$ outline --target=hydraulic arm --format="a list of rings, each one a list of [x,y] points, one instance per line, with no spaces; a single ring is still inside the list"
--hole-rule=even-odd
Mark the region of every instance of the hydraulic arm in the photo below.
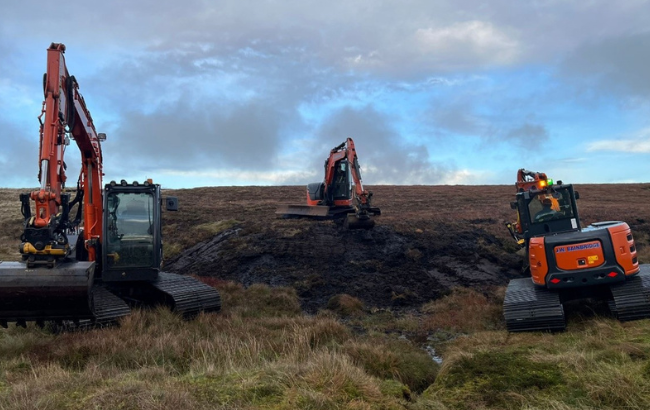
[[[71,249],[68,238],[68,232],[77,228],[81,221],[80,214],[84,215],[84,237],[80,244],[88,251],[88,260],[95,261],[97,243],[102,231],[102,155],[100,141],[105,140],[105,134],[97,134],[91,116],[79,91],[79,86],[74,76],[69,75],[64,59],[65,45],[52,42],[47,53],[47,71],[44,77],[44,100],[41,114],[39,118],[40,126],[39,176],[40,189],[21,196],[22,212],[26,222],[20,250],[24,259],[31,265],[42,263],[52,266],[57,261],[69,255]],[[64,154],[71,137],[81,152],[81,170],[77,185],[77,195],[71,203],[69,193],[63,192],[67,178]],[[78,203],[77,219],[70,220],[70,207]],[[31,214],[30,199],[34,203],[35,214]]]

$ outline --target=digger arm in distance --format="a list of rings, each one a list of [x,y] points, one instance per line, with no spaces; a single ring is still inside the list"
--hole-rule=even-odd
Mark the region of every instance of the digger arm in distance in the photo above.
[[[519,192],[527,191],[532,189],[541,190],[549,185],[549,181],[547,176],[545,173],[529,171],[521,167],[517,172],[517,179],[515,183],[516,191]],[[519,247],[525,247],[525,240],[522,236],[523,230],[521,225],[520,214],[515,202],[511,206],[517,210],[517,222],[505,222],[506,227],[513,238],[517,243]]]
[[[517,173],[517,180],[515,184],[518,192],[525,191],[529,190],[533,188],[540,190],[547,186],[548,186],[548,179],[545,173],[529,171],[523,168],[520,168]]]

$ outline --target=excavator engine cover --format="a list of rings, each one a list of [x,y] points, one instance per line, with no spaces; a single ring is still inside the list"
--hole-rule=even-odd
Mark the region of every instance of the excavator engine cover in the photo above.
[[[16,262],[0,262],[0,325],[6,328],[7,322],[23,323],[27,321],[34,321],[79,320],[93,318],[92,312],[91,291],[95,266],[94,262],[73,262],[62,262],[50,269],[44,268],[28,269],[24,263]]]

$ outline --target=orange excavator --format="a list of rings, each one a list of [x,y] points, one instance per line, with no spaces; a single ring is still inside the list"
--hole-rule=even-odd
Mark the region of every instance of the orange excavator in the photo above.
[[[112,182],[102,187],[103,168],[101,143],[106,139],[105,134],[97,133],[75,77],[69,74],[64,59],[65,45],[53,42],[47,52],[47,71],[44,77],[44,100],[40,118],[39,189],[20,196],[24,225],[20,248],[22,262],[0,262],[0,324],[4,327],[13,322],[23,326],[31,321],[42,325],[46,322],[65,323],[67,327],[108,324],[129,313],[132,306],[165,304],[182,315],[193,315],[201,311],[215,311],[221,308],[220,296],[216,290],[191,277],[162,272],[162,228],[161,223],[162,199],[160,186],[149,180],[142,183]],[[65,149],[74,140],[81,154],[81,169],[74,200],[65,190],[66,174]],[[177,211],[177,198],[171,197],[165,200],[167,211]],[[70,214],[76,204],[77,209],[74,218]]]
[[[362,183],[360,168],[354,142],[350,137],[344,142],[333,148],[325,162],[325,176],[323,182],[311,183],[307,185],[307,192],[306,205],[285,204],[278,207],[276,214],[280,215],[285,218],[306,218],[322,220],[334,220],[342,223],[350,229],[371,229],[375,224],[373,217],[381,214],[380,208],[371,206],[372,192],[365,190]]]
[[[511,280],[507,288],[503,309],[507,328],[511,332],[544,330],[557,331],[565,329],[566,324],[563,304],[571,300],[589,298],[606,300],[613,314],[623,321],[650,318],[650,265],[639,265],[636,248],[630,227],[625,222],[611,221],[594,223],[586,227],[581,227],[576,201],[580,197],[571,184],[556,183],[545,174],[519,169],[516,185],[516,199],[510,206],[517,211],[517,222],[506,224],[513,237],[526,251],[527,265],[531,277]]]

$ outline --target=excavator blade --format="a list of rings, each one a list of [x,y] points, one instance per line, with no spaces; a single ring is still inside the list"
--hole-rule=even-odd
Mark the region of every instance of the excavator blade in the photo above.
[[[6,327],[8,322],[15,322],[23,325],[28,321],[44,322],[49,321],[70,320],[74,321],[93,318],[92,294],[93,278],[95,266],[95,262],[77,262],[73,261],[60,263],[53,268],[42,267],[30,269],[24,263],[16,262],[0,262],[0,325]]]
[[[297,217],[319,217],[324,218],[328,217],[329,212],[330,208],[326,206],[295,205],[293,204],[283,204],[278,207],[275,214],[281,215],[286,218]]]

